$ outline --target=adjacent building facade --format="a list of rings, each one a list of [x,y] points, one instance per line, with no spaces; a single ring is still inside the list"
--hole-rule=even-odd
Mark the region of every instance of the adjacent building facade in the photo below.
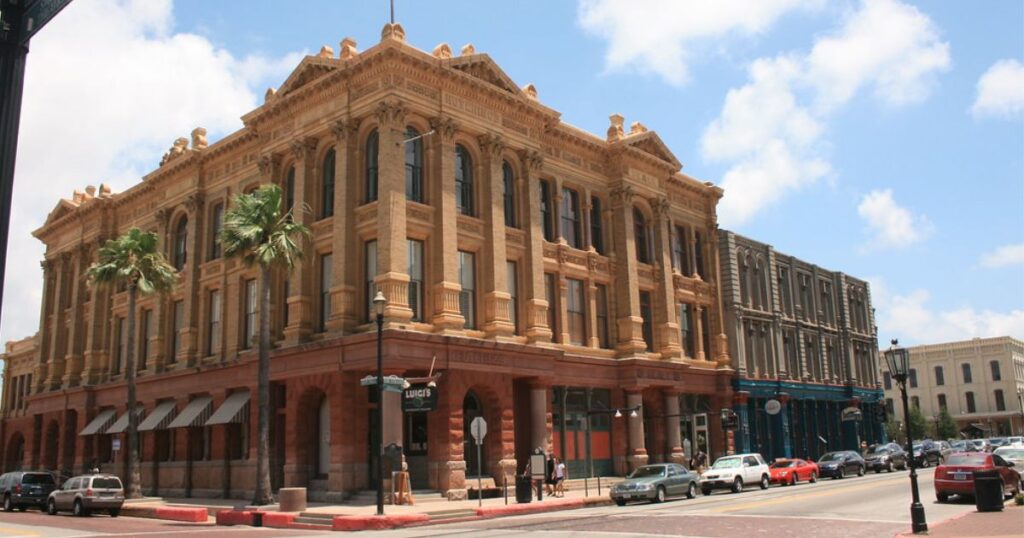
[[[768,458],[795,457],[815,459],[827,450],[856,449],[861,441],[880,442],[884,437],[884,425],[877,422],[873,410],[882,396],[878,374],[877,339],[868,283],[839,272],[829,271],[805,261],[777,252],[773,247],[722,229],[719,233],[722,292],[730,356],[736,371],[734,408],[740,424],[736,442],[738,450],[759,452]],[[845,422],[843,412],[852,407],[861,411],[860,415],[847,411]]]
[[[557,112],[540,103],[534,86],[519,87],[487,56],[466,45],[457,56],[446,43],[427,53],[407,44],[402,26],[388,24],[378,44],[361,53],[350,38],[304,59],[279,89],[267,91],[265,103],[243,117],[244,128],[210,145],[202,128],[176,141],[157,168],[124,193],[89,187],[58,204],[36,235],[46,246],[39,335],[9,353],[4,402],[3,466],[79,471],[94,465],[116,472],[125,458],[114,449],[127,424],[124,377],[127,299],[123,290],[90,286],[83,275],[103,243],[135,226],[156,232],[180,280],[170,295],[140,298],[136,315],[143,488],[148,494],[250,497],[255,464],[257,294],[257,272],[224,256],[217,236],[233,196],[272,182],[281,185],[295,217],[313,230],[303,259],[292,274],[276,273],[272,296],[271,461],[273,486],[307,486],[312,498],[340,499],[373,486],[376,436],[402,447],[414,487],[435,489],[455,499],[466,495],[467,476],[498,484],[524,466],[533,448],[551,449],[569,462],[573,475],[619,473],[649,461],[681,461],[690,446],[721,454],[719,409],[732,406],[732,365],[721,300],[716,209],[722,190],[681,173],[681,165],[653,131],[613,114],[606,137],[594,136],[561,121]],[[387,299],[382,345],[385,374],[416,377],[440,370],[436,410],[403,414],[398,391],[385,392],[383,431],[377,433],[374,412],[381,403],[359,380],[375,370],[377,346],[371,299],[379,289]],[[490,424],[480,462],[467,430],[478,415]]]
[[[1024,341],[1010,337],[993,338],[976,338],[964,341],[909,347],[911,367],[907,383],[909,404],[919,409],[927,421],[934,423],[945,408],[957,423],[961,435],[972,438],[1014,435],[1024,435]],[[887,371],[883,373],[883,382],[888,408],[895,411],[895,418],[902,421],[905,416],[899,390]]]

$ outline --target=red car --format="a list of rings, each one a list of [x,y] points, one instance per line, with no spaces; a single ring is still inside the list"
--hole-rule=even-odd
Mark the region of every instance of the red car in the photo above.
[[[1019,492],[1021,477],[1020,473],[1000,456],[985,452],[966,452],[952,454],[947,458],[944,464],[937,467],[934,477],[934,484],[937,501],[941,503],[946,502],[951,494],[956,494],[974,496],[973,471],[997,469],[1002,479],[1004,495],[1009,494],[1015,495]]]
[[[800,459],[778,459],[770,465],[770,479],[772,483],[787,485],[794,485],[803,480],[811,482],[816,482],[819,475],[819,469],[816,463]]]

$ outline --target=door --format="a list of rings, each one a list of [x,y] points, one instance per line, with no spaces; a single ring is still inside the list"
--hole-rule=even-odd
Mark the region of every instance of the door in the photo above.
[[[317,477],[326,477],[329,471],[330,465],[331,432],[330,417],[330,407],[328,398],[324,396],[319,407],[318,428]]]
[[[484,456],[483,449],[486,447],[480,446],[480,457],[478,457],[478,448],[470,430],[473,419],[482,416],[482,407],[480,401],[473,391],[469,391],[464,399],[463,406],[464,452],[464,458],[466,462],[466,469],[465,474],[468,479],[470,477],[475,478],[478,476],[486,474],[486,469],[483,469],[482,463],[479,458]]]
[[[758,467],[757,459],[752,456],[744,456],[743,473],[745,482],[750,483],[757,483],[760,479],[760,470]]]

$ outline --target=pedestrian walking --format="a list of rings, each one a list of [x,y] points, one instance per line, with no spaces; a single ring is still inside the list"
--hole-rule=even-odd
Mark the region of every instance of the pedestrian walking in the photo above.
[[[557,496],[564,497],[564,483],[567,476],[567,469],[565,463],[559,459],[555,457],[555,470],[554,474],[555,490],[555,495]]]
[[[703,472],[707,459],[706,455],[701,448],[698,447],[697,450],[691,458],[690,463],[690,469],[698,473]]]
[[[545,490],[549,496],[554,493],[555,479],[555,457],[549,453],[546,461],[545,478]]]

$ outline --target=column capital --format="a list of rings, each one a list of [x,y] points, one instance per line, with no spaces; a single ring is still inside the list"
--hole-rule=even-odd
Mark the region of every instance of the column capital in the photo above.
[[[400,128],[404,127],[404,121],[407,110],[404,102],[398,99],[388,99],[378,103],[375,111],[379,124],[383,127]]]
[[[537,173],[542,169],[544,161],[544,157],[542,153],[536,150],[523,149],[518,152],[520,158],[523,162],[527,170],[532,173]]]
[[[500,159],[501,155],[505,148],[505,143],[503,137],[494,133],[489,133],[478,136],[478,142],[485,155],[491,159],[495,160]]]
[[[429,119],[429,126],[441,137],[442,142],[447,143],[451,143],[454,139],[455,132],[458,128],[458,124],[451,118],[447,116],[436,116]]]
[[[194,216],[198,209],[202,206],[204,199],[203,193],[196,192],[189,195],[185,200],[184,204],[190,216]]]
[[[631,206],[635,192],[632,186],[628,185],[620,185],[611,190],[610,195],[614,204],[623,207]]]
[[[267,152],[260,156],[257,162],[259,173],[264,176],[273,175],[277,170],[280,165],[282,159],[280,154]]]
[[[290,145],[290,148],[294,156],[298,160],[305,161],[312,156],[315,151],[317,143],[316,139],[312,137],[304,137],[304,138],[293,140]]]
[[[359,119],[340,119],[334,122],[330,127],[331,131],[337,142],[341,142],[350,136],[356,133],[361,122]]]

